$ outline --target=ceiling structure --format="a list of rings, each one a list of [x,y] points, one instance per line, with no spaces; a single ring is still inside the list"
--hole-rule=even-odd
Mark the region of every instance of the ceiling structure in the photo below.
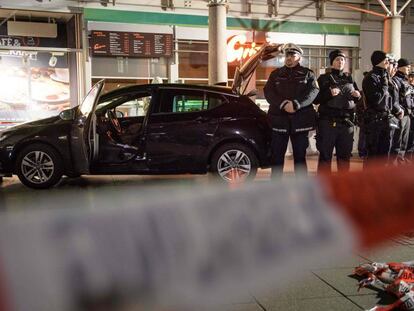
[[[388,1],[380,0],[227,0],[229,15],[286,20],[293,18],[297,19],[335,21],[354,21],[355,23],[368,20],[375,20],[379,21],[390,14],[405,14],[404,23],[414,23],[414,6],[412,0],[392,0]],[[208,0],[86,0],[0,0],[0,8],[7,8],[28,10],[73,12],[82,7],[113,7],[117,9],[166,11],[193,14],[206,14],[208,10],[207,5]],[[392,12],[392,7],[396,7],[396,12]]]

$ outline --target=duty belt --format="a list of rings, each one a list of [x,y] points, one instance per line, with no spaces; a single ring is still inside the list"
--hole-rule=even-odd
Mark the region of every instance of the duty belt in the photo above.
[[[375,113],[368,113],[365,117],[366,122],[369,123],[375,121],[382,121],[387,120],[393,117],[393,116],[391,113],[387,112],[379,112]]]
[[[321,115],[320,120],[326,120],[332,122],[334,127],[337,125],[335,124],[343,124],[350,127],[355,126],[354,122],[351,118],[347,117],[334,117],[326,116],[322,116]]]

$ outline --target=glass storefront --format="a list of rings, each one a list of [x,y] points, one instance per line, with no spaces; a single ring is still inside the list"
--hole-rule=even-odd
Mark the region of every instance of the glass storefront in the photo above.
[[[59,53],[16,51],[0,51],[0,127],[6,127],[14,124],[43,118],[58,114],[62,110],[70,107],[69,68],[67,54],[63,52]]]
[[[106,92],[114,89],[131,85],[151,83],[153,77],[159,77],[167,82],[168,58],[143,58],[121,57],[92,57],[92,82],[93,84],[104,78],[106,79],[104,92]]]
[[[33,34],[33,36],[22,36],[9,31],[7,19],[0,26],[0,129],[24,122],[31,121],[57,115],[63,110],[77,105],[82,94],[82,88],[79,84],[78,78],[81,71],[79,62],[81,58],[76,56],[82,52],[78,25],[80,20],[79,14],[58,14],[47,12],[34,12],[31,19],[27,19],[27,11],[20,11],[0,10],[1,14],[6,15],[20,22],[26,27],[24,31]],[[48,23],[56,28],[56,35],[46,35],[33,28],[34,23]]]

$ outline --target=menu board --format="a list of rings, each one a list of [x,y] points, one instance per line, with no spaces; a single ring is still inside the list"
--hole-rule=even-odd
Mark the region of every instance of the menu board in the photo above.
[[[92,55],[97,56],[114,56],[137,57],[146,57],[150,58],[163,57],[170,57],[172,54],[173,41],[172,34],[139,33],[133,32],[101,31],[92,31],[91,36],[91,43]]]

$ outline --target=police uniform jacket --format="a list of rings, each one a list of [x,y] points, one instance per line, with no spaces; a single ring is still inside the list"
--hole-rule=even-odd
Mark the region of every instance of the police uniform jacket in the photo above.
[[[386,70],[382,68],[376,66],[363,78],[362,86],[365,98],[365,103],[367,107],[367,113],[377,115],[384,116],[388,114],[394,113],[398,113],[401,109],[401,108],[398,102],[394,97],[395,95],[393,94],[394,90],[388,74]]]
[[[297,65],[293,69],[285,66],[272,72],[264,88],[264,92],[266,99],[270,104],[268,113],[271,121],[273,130],[282,133],[296,133],[308,131],[314,128],[316,115],[312,104],[319,91],[315,75],[310,69]],[[295,111],[292,115],[283,110],[284,105],[287,100],[293,101]]]
[[[394,77],[393,78],[398,90],[399,99],[399,103],[402,108],[404,109],[406,115],[411,114],[412,110],[414,107],[414,105],[412,93],[412,87],[409,83],[406,77],[402,72],[398,71]]]
[[[353,91],[358,90],[358,88],[351,75],[335,69],[331,69],[329,70],[318,78],[318,82],[320,89],[319,93],[314,103],[319,104],[318,112],[321,119],[338,118],[353,118],[355,110],[356,102],[360,98],[352,96]],[[336,96],[332,96],[331,88],[340,88],[340,93]]]

